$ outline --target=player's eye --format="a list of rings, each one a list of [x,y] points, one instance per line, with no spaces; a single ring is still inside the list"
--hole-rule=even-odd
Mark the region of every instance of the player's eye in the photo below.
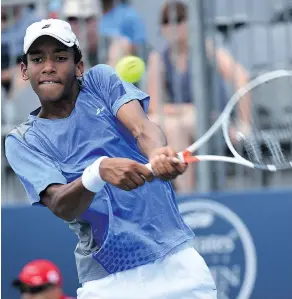
[[[31,59],[33,61],[31,62],[37,63],[41,63],[43,60],[43,58],[41,57],[35,57]]]
[[[55,59],[57,59],[57,61],[61,61],[62,62],[68,60],[68,57],[64,56],[59,56]]]

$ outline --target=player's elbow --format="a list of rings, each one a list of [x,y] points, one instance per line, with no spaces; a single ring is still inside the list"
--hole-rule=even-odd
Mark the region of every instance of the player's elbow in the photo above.
[[[144,119],[144,120],[138,123],[134,124],[132,130],[132,134],[135,139],[148,139],[152,137],[153,136],[157,135],[157,132],[161,130],[160,129],[158,125],[147,118]]]
[[[68,184],[58,184],[52,185],[42,192],[41,196],[41,200],[43,204],[47,206],[56,216],[66,221],[72,221],[78,217],[87,209],[91,202],[93,198],[94,194],[85,189],[82,183],[80,178]]]
[[[145,123],[147,121],[142,121],[144,122],[135,123],[132,128],[132,134],[135,139],[137,139],[141,137],[145,132],[147,127]]]
[[[62,200],[59,200],[54,209],[53,212],[56,216],[66,221],[70,221],[69,222],[75,219],[76,217],[73,212],[72,208],[68,207],[67,205],[62,202]]]
[[[49,203],[45,203],[54,214],[58,217],[66,221],[71,221],[75,219],[76,217],[76,215],[74,213],[74,209],[68,205],[68,200],[66,200],[66,197],[62,194],[57,193],[51,198]]]

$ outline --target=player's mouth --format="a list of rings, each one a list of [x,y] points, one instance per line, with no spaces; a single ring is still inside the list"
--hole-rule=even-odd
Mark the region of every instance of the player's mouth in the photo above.
[[[44,81],[40,81],[39,85],[50,85],[57,84],[61,84],[61,82],[60,81],[52,80],[42,80]]]

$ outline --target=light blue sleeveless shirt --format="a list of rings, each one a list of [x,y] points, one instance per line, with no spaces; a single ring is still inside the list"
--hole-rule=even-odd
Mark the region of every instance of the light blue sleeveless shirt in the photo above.
[[[78,96],[74,109],[68,118],[51,120],[36,117],[38,110],[32,113],[26,122],[12,131],[6,138],[6,154],[9,162],[21,181],[32,203],[37,205],[40,200],[39,194],[51,184],[66,184],[80,178],[85,168],[101,156],[129,158],[144,164],[148,162],[146,157],[141,154],[135,140],[128,130],[122,125],[116,117],[117,112],[121,106],[133,99],[138,99],[146,112],[149,101],[149,96],[131,84],[120,81],[111,68],[105,65],[99,65],[89,70],[84,77],[83,86]],[[170,183],[155,179],[152,183],[147,183],[133,191],[127,192],[108,184],[99,192],[95,196],[87,211],[79,218],[69,223],[70,228],[76,233],[79,239],[75,252],[78,273],[80,282],[102,278],[109,274],[133,268],[153,261],[164,256],[188,240],[193,239],[193,232],[184,223],[178,211],[174,193]]]

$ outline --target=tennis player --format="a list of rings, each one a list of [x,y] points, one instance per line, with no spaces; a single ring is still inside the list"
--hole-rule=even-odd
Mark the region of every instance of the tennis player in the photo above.
[[[108,65],[96,65],[85,74],[79,44],[69,24],[61,20],[51,19],[35,23],[28,27],[24,41],[24,55],[21,69],[23,80],[29,80],[40,101],[41,107],[31,113],[27,121],[12,131],[6,138],[6,153],[8,160],[24,186],[33,205],[45,205],[56,215],[66,221],[79,238],[75,253],[79,279],[82,287],[77,290],[78,299],[118,298],[129,299],[205,298],[216,298],[216,287],[205,262],[189,243],[194,237],[190,228],[185,225],[179,214],[170,180],[183,173],[188,166],[177,160],[175,151],[167,145],[165,136],[158,126],[148,120],[146,113],[149,102],[149,96],[132,85],[121,81]],[[150,161],[155,175],[144,165]]]

